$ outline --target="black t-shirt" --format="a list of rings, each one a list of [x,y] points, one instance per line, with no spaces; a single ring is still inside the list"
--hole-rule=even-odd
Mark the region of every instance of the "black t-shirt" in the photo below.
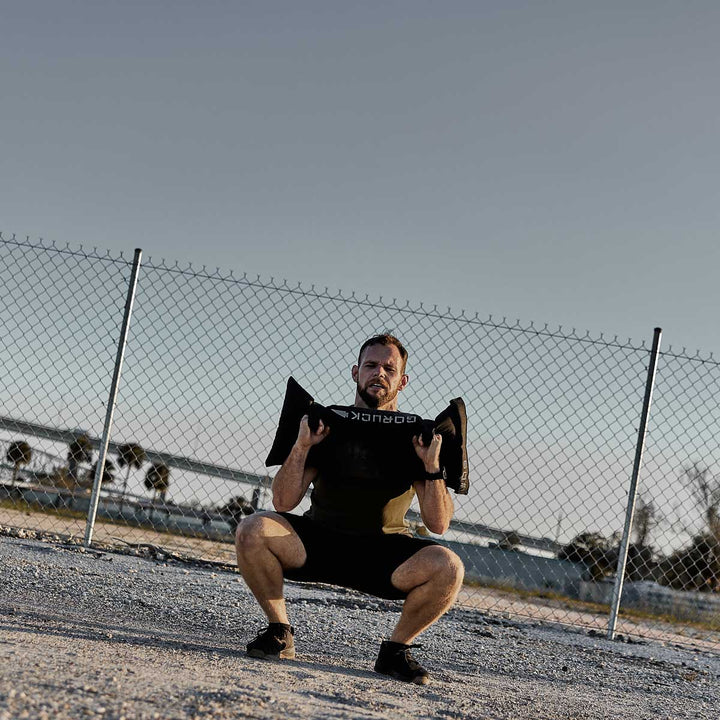
[[[306,464],[318,470],[311,495],[311,507],[305,514],[312,519],[337,530],[354,534],[402,533],[412,534],[404,518],[414,495],[413,482],[423,479],[424,467],[415,452],[405,419],[416,417],[388,411],[371,411],[374,418],[380,414],[385,423],[366,423],[337,422],[332,424],[330,434],[310,451]]]

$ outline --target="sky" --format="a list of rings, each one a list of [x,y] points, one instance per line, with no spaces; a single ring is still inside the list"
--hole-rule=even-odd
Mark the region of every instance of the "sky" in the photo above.
[[[717,90],[720,4],[700,1],[510,2],[400,0],[383,2],[126,0],[122,1],[7,0],[0,5],[0,230],[5,234],[127,252],[139,246],[150,256],[445,307],[640,341],[651,338],[654,325],[664,329],[663,348],[720,353],[720,327],[716,321],[720,245],[717,241],[720,94]]]

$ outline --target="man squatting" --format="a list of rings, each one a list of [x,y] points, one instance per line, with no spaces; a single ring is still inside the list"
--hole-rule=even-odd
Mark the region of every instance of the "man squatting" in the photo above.
[[[426,685],[430,675],[408,652],[414,640],[449,609],[460,590],[465,570],[458,555],[428,538],[414,538],[404,517],[416,493],[424,525],[439,536],[447,531],[453,514],[453,501],[443,479],[406,480],[382,476],[382,468],[369,471],[376,477],[353,478],[352,447],[345,462],[338,461],[338,450],[324,459],[319,447],[331,431],[321,420],[315,433],[304,416],[294,446],[272,482],[273,512],[259,512],[241,521],[236,534],[237,563],[240,571],[270,623],[247,647],[249,656],[270,659],[295,657],[294,629],[290,624],[283,595],[283,579],[322,582],[354,588],[387,599],[405,599],[400,617],[389,639],[382,642],[374,668],[378,672],[405,681]],[[372,337],[363,344],[351,373],[356,386],[355,407],[397,411],[398,395],[408,384],[406,349],[396,337],[386,334]],[[441,474],[439,456],[442,438],[437,433],[426,446],[419,435],[411,440],[428,476]],[[312,484],[311,509],[303,516],[290,513],[301,501]]]

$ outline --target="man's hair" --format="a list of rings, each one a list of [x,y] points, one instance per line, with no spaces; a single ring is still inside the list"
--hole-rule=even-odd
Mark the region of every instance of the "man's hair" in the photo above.
[[[408,352],[398,338],[388,333],[384,333],[373,336],[364,342],[360,349],[358,356],[358,366],[360,365],[363,353],[367,348],[374,345],[395,346],[398,350],[401,357],[401,374],[405,372],[408,356]]]

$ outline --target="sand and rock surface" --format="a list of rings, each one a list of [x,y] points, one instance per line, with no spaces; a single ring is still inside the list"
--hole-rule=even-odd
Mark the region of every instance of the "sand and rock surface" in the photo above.
[[[246,658],[243,647],[264,622],[240,576],[205,565],[182,563],[160,553],[152,558],[84,549],[59,537],[54,542],[0,534],[0,720],[23,718],[369,718],[471,718],[557,720],[629,718],[715,719],[720,705],[720,657],[699,647],[695,650],[655,641],[613,643],[587,631],[559,629],[537,621],[519,622],[488,615],[481,610],[455,609],[423,635],[417,655],[432,672],[432,684],[422,687],[403,684],[375,674],[371,669],[380,640],[388,636],[401,605],[329,587],[292,584],[287,587],[288,602],[297,633],[298,660],[274,663]]]

